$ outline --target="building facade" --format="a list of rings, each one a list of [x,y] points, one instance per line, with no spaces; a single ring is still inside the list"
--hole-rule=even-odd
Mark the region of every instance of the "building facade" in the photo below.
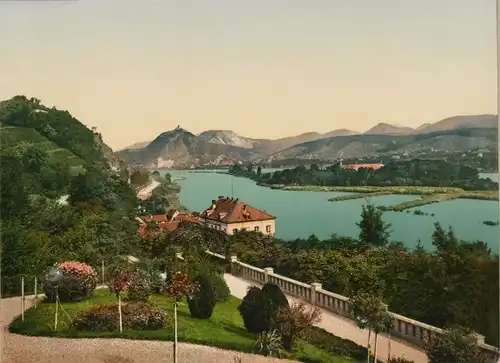
[[[260,232],[266,235],[274,236],[275,232],[275,217],[263,211],[249,205],[243,202],[238,199],[221,196],[217,200],[213,200],[210,206],[199,215],[200,222],[211,228],[222,231],[230,235],[234,234],[241,230]]]

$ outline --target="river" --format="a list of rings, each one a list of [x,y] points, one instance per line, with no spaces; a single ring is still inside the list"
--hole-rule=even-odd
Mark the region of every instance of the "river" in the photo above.
[[[293,191],[275,190],[258,186],[251,180],[218,173],[209,173],[169,170],[169,172],[181,187],[180,199],[182,204],[191,210],[200,212],[209,206],[211,201],[221,195],[236,197],[277,217],[276,222],[276,236],[284,239],[305,238],[313,234],[323,239],[334,233],[342,236],[358,237],[359,229],[356,224],[360,219],[361,209],[368,199],[357,199],[338,202],[328,202],[328,198],[347,193],[333,192]],[[499,203],[495,201],[457,199],[440,203],[417,207],[430,215],[420,216],[404,212],[385,212],[384,219],[391,224],[392,239],[403,241],[407,247],[414,248],[419,238],[426,249],[432,249],[431,238],[435,222],[440,222],[444,228],[451,226],[458,237],[465,240],[480,240],[486,242],[494,252],[498,254],[498,241],[499,227],[483,225],[484,220],[499,221]],[[404,202],[418,197],[401,194],[368,198],[376,205],[387,205]],[[498,181],[498,174],[482,175]]]

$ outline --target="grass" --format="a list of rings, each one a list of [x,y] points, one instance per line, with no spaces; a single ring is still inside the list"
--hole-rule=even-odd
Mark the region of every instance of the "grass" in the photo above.
[[[138,331],[126,330],[121,335],[118,331],[105,333],[85,332],[78,332],[71,329],[70,318],[82,311],[96,304],[116,301],[116,297],[105,290],[96,290],[94,296],[82,302],[61,304],[59,319],[58,332],[52,330],[54,318],[55,305],[51,303],[40,303],[37,309],[31,308],[25,312],[25,321],[21,322],[21,317],[16,318],[9,327],[9,332],[33,336],[53,336],[71,338],[119,338],[143,340],[173,340],[173,330],[170,324],[160,330],[152,331]],[[238,298],[232,297],[226,302],[217,304],[214,312],[211,318],[206,320],[191,318],[187,304],[182,304],[178,311],[178,337],[179,341],[251,353],[255,343],[256,336],[246,331],[237,308],[240,302]],[[294,352],[286,355],[287,358],[305,361],[315,361],[329,363],[352,363],[357,361],[351,358],[332,355],[326,351],[302,341]],[[162,295],[154,295],[151,300],[170,314],[173,314],[173,303],[171,299]]]

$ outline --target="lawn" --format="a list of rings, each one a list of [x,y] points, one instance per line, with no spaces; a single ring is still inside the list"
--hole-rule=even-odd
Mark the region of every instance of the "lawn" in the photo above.
[[[21,317],[16,318],[9,327],[9,332],[35,336],[53,336],[73,338],[81,337],[94,338],[117,337],[131,339],[160,340],[173,340],[173,330],[170,324],[160,330],[152,331],[124,331],[121,335],[118,331],[105,333],[83,332],[76,332],[70,328],[71,317],[95,304],[117,301],[115,297],[105,290],[96,290],[93,297],[82,302],[74,303],[63,303],[59,313],[58,332],[53,332],[55,305],[51,303],[40,303],[37,309],[31,308],[25,312],[25,321],[21,322]],[[244,352],[252,352],[255,342],[256,336],[246,331],[237,308],[240,302],[238,298],[232,297],[226,302],[217,304],[211,319],[205,320],[191,318],[187,304],[181,304],[178,313],[178,340],[185,342],[211,346]],[[332,355],[326,351],[315,347],[309,343],[301,342],[296,350],[286,357],[308,362],[343,363],[357,362],[351,358]],[[162,295],[153,295],[152,301],[172,315],[173,311],[172,299]]]

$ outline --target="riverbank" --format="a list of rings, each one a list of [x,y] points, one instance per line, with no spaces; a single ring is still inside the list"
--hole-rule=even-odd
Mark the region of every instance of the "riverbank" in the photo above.
[[[340,192],[353,193],[345,195],[337,196],[327,199],[331,202],[339,202],[349,200],[367,198],[376,196],[391,195],[419,195],[423,197],[407,202],[381,207],[379,208],[385,211],[402,211],[407,209],[454,199],[469,199],[499,201],[499,196],[498,191],[494,190],[474,191],[466,191],[460,188],[448,187],[407,186],[389,186],[385,187],[377,186],[318,186],[308,185],[304,186],[294,185],[267,185],[259,182],[258,185],[275,189],[294,191]]]
[[[154,180],[158,182],[159,186],[152,192],[154,198],[165,201],[168,205],[168,209],[172,209],[171,208],[179,210],[181,212],[190,212],[187,208],[181,204],[180,197],[181,186],[173,180],[168,180],[162,176],[153,176]]]

